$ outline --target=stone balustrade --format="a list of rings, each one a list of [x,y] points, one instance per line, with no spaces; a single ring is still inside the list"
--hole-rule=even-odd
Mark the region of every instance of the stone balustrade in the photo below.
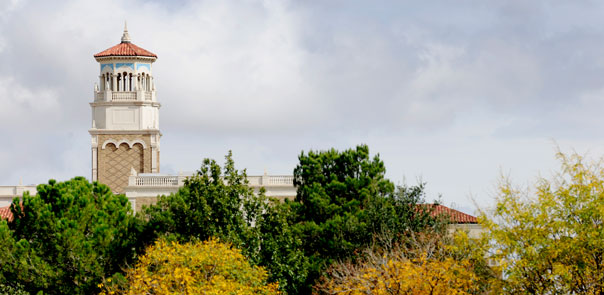
[[[136,92],[130,91],[128,92],[112,92],[112,101],[135,101],[137,97],[136,94]]]
[[[179,186],[179,176],[136,176],[134,179],[134,186]]]
[[[128,180],[128,185],[125,189],[125,194],[131,203],[133,210],[137,211],[141,209],[143,205],[148,205],[156,202],[158,196],[175,193],[183,186],[186,179],[194,175],[194,172],[182,172],[177,175],[171,175],[151,173],[137,173],[133,171]],[[265,174],[260,176],[247,176],[248,183],[255,193],[259,193],[262,188],[264,188],[266,196],[278,199],[294,199],[296,195],[296,189],[293,184],[294,177],[290,175],[269,175]]]
[[[129,186],[150,187],[178,187],[183,185],[185,179],[193,175],[192,173],[188,173],[184,174],[182,173],[177,176],[173,175],[136,175],[130,176],[129,182]],[[293,176],[282,175],[280,176],[263,175],[261,176],[248,176],[247,179],[251,187],[269,186],[278,186],[293,187]]]
[[[134,101],[141,100],[150,101],[154,101],[154,91],[94,91],[94,102],[103,101]]]

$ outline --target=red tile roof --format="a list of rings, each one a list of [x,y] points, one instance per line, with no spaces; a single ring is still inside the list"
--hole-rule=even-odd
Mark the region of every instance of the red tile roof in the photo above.
[[[431,216],[444,216],[449,218],[451,223],[459,224],[478,223],[478,222],[476,217],[442,205],[430,205],[432,208]]]
[[[137,56],[152,57],[157,58],[157,55],[135,45],[135,44],[128,42],[122,42],[112,47],[94,55],[94,57],[119,56]]]
[[[12,221],[14,217],[12,213],[9,204],[9,206],[4,207],[0,207],[0,220],[2,219],[6,219],[9,223],[10,222]]]

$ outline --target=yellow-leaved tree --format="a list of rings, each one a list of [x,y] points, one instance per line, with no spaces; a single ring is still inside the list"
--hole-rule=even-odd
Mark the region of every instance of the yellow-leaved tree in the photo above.
[[[540,178],[533,188],[517,188],[504,178],[499,188],[497,204],[491,215],[483,214],[482,218],[487,229],[492,258],[497,261],[503,270],[504,291],[509,294],[604,294],[604,169],[600,162],[591,162],[576,154],[567,155],[558,153],[561,164],[561,171],[551,179]]]
[[[480,242],[471,240],[461,231],[458,236],[448,236],[440,234],[429,234],[411,238],[387,250],[379,249],[368,249],[359,261],[340,263],[330,268],[320,284],[315,285],[315,294],[342,294],[349,295],[374,294],[379,295],[384,294],[461,294],[485,294],[492,290],[497,283],[494,273],[486,264],[481,246],[473,244]]]
[[[126,271],[126,282],[112,282],[110,278],[100,286],[104,291],[100,294],[158,294],[205,294],[209,295],[228,294],[239,294],[243,295],[260,294],[279,294],[277,283],[267,283],[267,273],[263,268],[250,265],[240,251],[227,244],[213,238],[203,242],[191,242],[182,244],[161,239],[147,249],[145,255],[141,257],[135,267]]]

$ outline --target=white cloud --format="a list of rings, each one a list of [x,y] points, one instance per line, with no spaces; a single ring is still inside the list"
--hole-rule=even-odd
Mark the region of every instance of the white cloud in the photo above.
[[[0,2],[0,140],[0,184],[17,183],[19,174],[30,176],[33,182],[45,182],[47,178],[89,174],[89,136],[91,91],[98,75],[98,66],[91,55],[118,43],[124,19],[128,21],[132,42],[159,55],[154,71],[161,108],[162,166],[172,171],[196,169],[202,157],[209,156],[219,159],[231,148],[239,165],[259,174],[266,168],[272,173],[291,173],[300,149],[337,147],[344,148],[367,142],[374,152],[382,153],[393,180],[423,175],[431,190],[460,204],[470,190],[479,195],[489,188],[501,167],[511,166],[525,177],[539,168],[555,166],[549,138],[573,147],[600,149],[604,118],[600,115],[603,77],[604,22],[596,12],[600,8],[581,3],[563,6],[524,2],[497,4],[471,1],[430,3],[384,2],[379,6],[364,2],[228,1],[74,1],[13,0]]]
[[[12,126],[12,128],[17,128],[27,126],[32,124],[32,118],[52,120],[56,113],[60,111],[57,94],[51,89],[44,88],[42,89],[32,89],[25,87],[13,78],[0,76],[0,109],[0,129],[5,126]]]

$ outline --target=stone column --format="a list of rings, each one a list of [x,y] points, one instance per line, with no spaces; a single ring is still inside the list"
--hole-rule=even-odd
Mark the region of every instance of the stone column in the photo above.
[[[115,74],[111,74],[111,76],[113,83],[112,91],[118,91],[117,86],[117,76]]]
[[[94,135],[92,137],[92,181],[98,181],[98,136]]]

